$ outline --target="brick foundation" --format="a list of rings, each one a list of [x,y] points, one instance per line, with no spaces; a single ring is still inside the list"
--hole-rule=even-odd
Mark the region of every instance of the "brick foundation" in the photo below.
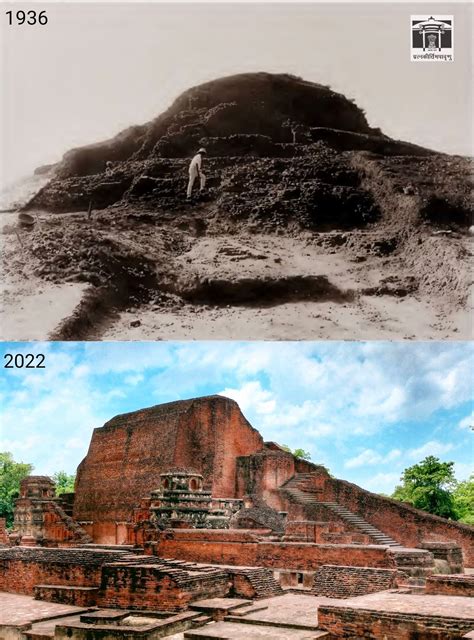
[[[118,559],[123,556],[123,552],[105,552],[80,549],[54,549],[34,547],[12,547],[8,549],[0,549],[0,591],[30,595],[34,595],[34,586],[39,585],[62,585],[82,587],[97,587],[100,583],[101,568],[104,564]]]
[[[386,640],[458,640],[474,627],[474,620],[465,620],[454,618],[408,614],[358,609],[352,609],[348,607],[337,607],[321,605],[318,610],[318,627],[330,633],[329,640],[355,640],[361,638],[382,638]]]
[[[227,531],[225,537],[213,536],[210,530],[182,530],[175,530],[169,535],[163,536],[158,543],[152,543],[147,547],[152,553],[161,557],[173,557],[198,562],[234,565],[257,566],[269,568],[284,568],[298,570],[314,570],[325,564],[346,565],[385,568],[395,568],[394,558],[386,548],[374,545],[370,546],[356,545],[319,545],[307,543],[260,542],[248,532],[244,534],[245,540],[233,538],[233,531]]]
[[[432,594],[474,597],[474,575],[432,575],[427,578],[425,590],[427,594]]]
[[[79,587],[59,585],[36,585],[34,588],[34,595],[35,599],[44,601],[71,605],[83,607],[90,607],[96,605],[97,601],[98,587]]]
[[[386,590],[396,586],[396,579],[397,571],[388,569],[376,569],[363,567],[324,565],[315,572],[312,588],[312,593],[319,596],[325,596],[333,598],[346,598],[368,594]]]
[[[190,573],[186,571],[161,564],[157,557],[153,563],[118,565],[107,565],[102,569],[101,591],[98,601],[99,606],[117,608],[176,611],[185,611],[191,601],[216,597],[225,597],[228,593],[230,588],[228,574],[224,571],[210,569]]]

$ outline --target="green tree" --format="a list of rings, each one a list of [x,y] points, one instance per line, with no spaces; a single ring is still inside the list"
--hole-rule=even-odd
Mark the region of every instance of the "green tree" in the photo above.
[[[456,484],[453,470],[454,462],[441,462],[437,457],[429,456],[420,462],[406,469],[401,476],[402,484],[396,487],[392,498],[407,502],[417,508],[446,518],[457,519],[457,515],[453,495]]]
[[[287,445],[281,445],[281,448],[288,452],[293,454],[295,457],[300,458],[306,460],[311,460],[311,453],[301,448],[297,448],[293,450]]]
[[[469,479],[457,483],[456,487],[453,492],[453,498],[456,512],[460,521],[474,526],[474,474],[472,474]]]
[[[64,493],[69,493],[74,492],[74,487],[76,478],[75,474],[69,475],[64,471],[57,471],[53,476],[53,480],[56,486],[56,495],[60,495]]]
[[[31,474],[33,467],[31,464],[14,462],[12,454],[8,452],[0,452],[0,517],[5,518],[8,528],[13,524],[13,519],[14,503],[19,493],[20,483],[22,479]]]

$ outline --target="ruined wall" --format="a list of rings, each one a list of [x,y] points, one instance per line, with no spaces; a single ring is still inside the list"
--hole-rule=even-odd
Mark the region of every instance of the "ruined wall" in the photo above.
[[[386,640],[457,640],[474,627],[474,620],[456,618],[429,616],[406,613],[391,613],[338,606],[321,605],[318,609],[318,625],[320,629],[328,631],[330,635],[328,640],[333,640],[361,638],[382,638]]]
[[[133,510],[150,492],[158,487],[160,473],[174,467],[193,468],[203,475],[205,483],[211,490],[214,498],[236,498],[235,473],[236,457],[256,452],[264,446],[260,435],[247,421],[234,401],[220,396],[212,396],[186,401],[173,402],[115,417],[101,428],[94,430],[88,453],[78,468],[74,509],[74,518],[79,521],[93,521],[95,541],[115,543],[115,522],[129,520]]]
[[[314,581],[312,587],[312,593],[319,596],[326,596],[332,598],[347,598],[387,590],[396,586],[396,570],[392,569],[379,569],[363,567],[325,565],[318,569],[314,576]]]
[[[277,510],[285,510],[285,503],[280,494],[279,488],[297,473],[312,472],[316,469],[312,463],[296,458],[290,453],[284,451],[272,443],[266,443],[266,448],[252,455],[238,458],[237,463],[237,494],[240,498],[246,495],[257,495],[264,499],[270,506]]]
[[[474,597],[474,575],[432,575],[427,578],[426,587],[426,593],[440,595],[463,596]]]
[[[9,545],[10,543],[7,532],[6,527],[6,519],[4,518],[0,518],[0,546],[5,545]]]
[[[124,552],[93,551],[84,549],[56,549],[13,547],[8,549],[0,549],[0,591],[33,595],[35,585],[49,585],[87,586],[94,587],[100,584],[101,567],[104,563],[118,560]]]
[[[96,605],[98,588],[94,587],[63,586],[53,585],[36,585],[34,588],[34,596],[36,600],[41,600],[47,602],[61,603],[81,607],[91,607]]]
[[[462,548],[465,566],[474,566],[474,527],[442,518],[419,510],[400,502],[371,493],[351,483],[341,480],[331,479],[326,483],[325,500],[333,500],[346,507],[363,518],[407,547],[420,547],[424,541],[441,542],[454,541]]]
[[[246,539],[236,538],[231,530],[225,535],[215,535],[209,530],[182,530],[175,530],[163,537],[156,543],[150,543],[147,548],[152,553],[162,557],[170,557],[197,562],[272,568],[282,568],[300,570],[313,570],[324,564],[381,567],[394,567],[393,557],[384,547],[356,545],[315,545],[307,543],[290,543],[258,541],[256,537],[252,539],[249,531]]]
[[[179,569],[169,569],[164,571],[156,566],[144,564],[143,565],[105,566],[102,572],[101,592],[98,601],[99,606],[107,607],[146,610],[185,611],[191,601],[215,597],[225,597],[229,590],[229,578],[225,572],[215,572],[207,576],[201,573],[195,576],[181,577]]]
[[[439,517],[414,508],[407,504],[372,493],[346,481],[330,477],[322,466],[313,466],[313,475],[305,480],[305,491],[315,494],[319,502],[336,502],[358,515],[406,547],[420,547],[432,550],[429,545],[425,546],[426,542],[446,543],[453,542],[461,547],[464,557],[464,566],[474,566],[474,527]],[[313,519],[325,519],[323,509],[313,506],[304,510]],[[297,519],[304,519],[296,509]],[[331,521],[337,517],[331,513]],[[436,545],[440,549],[444,544]]]

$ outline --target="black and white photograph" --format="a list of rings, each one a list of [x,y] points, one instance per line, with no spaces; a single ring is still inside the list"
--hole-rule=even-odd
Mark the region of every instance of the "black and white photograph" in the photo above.
[[[342,3],[44,4],[31,14],[17,2],[2,25],[4,94],[2,106],[2,277],[1,334],[4,340],[333,339],[464,339],[470,338],[471,165],[472,145],[471,8],[469,4]],[[448,37],[455,58],[419,64],[411,59],[411,45],[440,52]]]

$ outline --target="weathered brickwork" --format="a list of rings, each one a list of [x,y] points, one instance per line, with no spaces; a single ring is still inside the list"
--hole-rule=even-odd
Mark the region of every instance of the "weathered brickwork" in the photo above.
[[[281,586],[274,577],[274,573],[271,569],[240,567],[232,568],[228,567],[226,570],[233,580],[231,595],[238,597],[257,599],[275,596],[283,593]]]
[[[4,518],[0,518],[0,546],[7,545],[11,544],[10,543],[6,529],[6,521]]]
[[[61,549],[13,547],[8,549],[0,549],[0,591],[4,591],[29,595],[34,595],[34,586],[39,585],[53,585],[86,586],[95,587],[100,584],[101,566],[107,562],[117,560],[123,556],[123,552],[112,552],[94,551],[83,549]]]
[[[261,436],[247,421],[234,401],[218,396],[165,404],[114,418],[101,428],[94,431],[88,454],[78,468],[74,514],[76,521],[94,521],[93,535],[95,541],[114,543],[116,539],[115,521],[130,521],[133,509],[159,485],[160,474],[172,467],[193,468],[203,475],[214,498],[236,498],[236,457],[259,451],[264,445]]]
[[[420,546],[420,547],[429,551],[433,556],[438,567],[438,573],[463,573],[464,568],[463,555],[463,551],[456,543],[444,542],[429,542],[425,541]]]
[[[334,500],[362,517],[382,531],[388,534],[406,547],[420,547],[425,541],[438,542],[455,542],[462,548],[465,566],[474,566],[474,527],[439,517],[416,509],[408,505],[368,492],[353,484],[342,480],[329,478],[325,491],[325,500]]]
[[[101,594],[98,601],[100,606],[115,608],[144,609],[155,610],[178,611],[186,610],[190,602],[194,600],[212,597],[224,597],[229,592],[229,581],[228,576],[224,571],[202,572],[195,572],[194,575],[176,568],[172,569],[164,566],[156,560],[156,564],[139,564],[120,566],[105,566],[102,573]]]
[[[432,575],[427,578],[426,585],[426,593],[431,594],[474,597],[474,575]]]
[[[356,545],[318,545],[306,543],[260,542],[250,537],[245,541],[232,538],[233,531],[227,532],[227,539],[212,539],[206,531],[174,530],[170,535],[164,536],[158,543],[150,545],[149,550],[161,557],[176,557],[197,562],[207,562],[234,565],[257,566],[271,568],[289,568],[297,570],[313,570],[327,563],[345,565],[395,568],[395,562],[392,555],[384,547]]]
[[[89,607],[97,604],[98,587],[84,587],[56,585],[35,585],[34,590],[34,595],[35,599],[44,601],[71,605],[83,607]]]
[[[474,620],[466,620],[455,618],[398,613],[369,610],[321,605],[318,609],[318,624],[321,629],[330,632],[330,640],[356,640],[363,638],[377,640],[458,640],[474,627]]]
[[[285,540],[292,541],[299,541],[312,542],[322,544],[326,543],[335,544],[357,544],[368,545],[373,544],[370,536],[346,531],[345,525],[336,521],[323,522],[321,521],[296,520],[287,522],[285,529]]]
[[[396,586],[396,579],[397,571],[388,569],[378,569],[363,567],[324,565],[316,571],[312,588],[312,594],[334,598],[346,598],[368,594],[386,590]]]
[[[48,546],[73,546],[93,542],[87,533],[68,513],[71,509],[73,495],[69,494],[64,500],[55,495],[55,485],[51,478],[44,476],[28,476],[21,481],[20,488],[20,497],[15,501],[14,538],[21,544]]]

